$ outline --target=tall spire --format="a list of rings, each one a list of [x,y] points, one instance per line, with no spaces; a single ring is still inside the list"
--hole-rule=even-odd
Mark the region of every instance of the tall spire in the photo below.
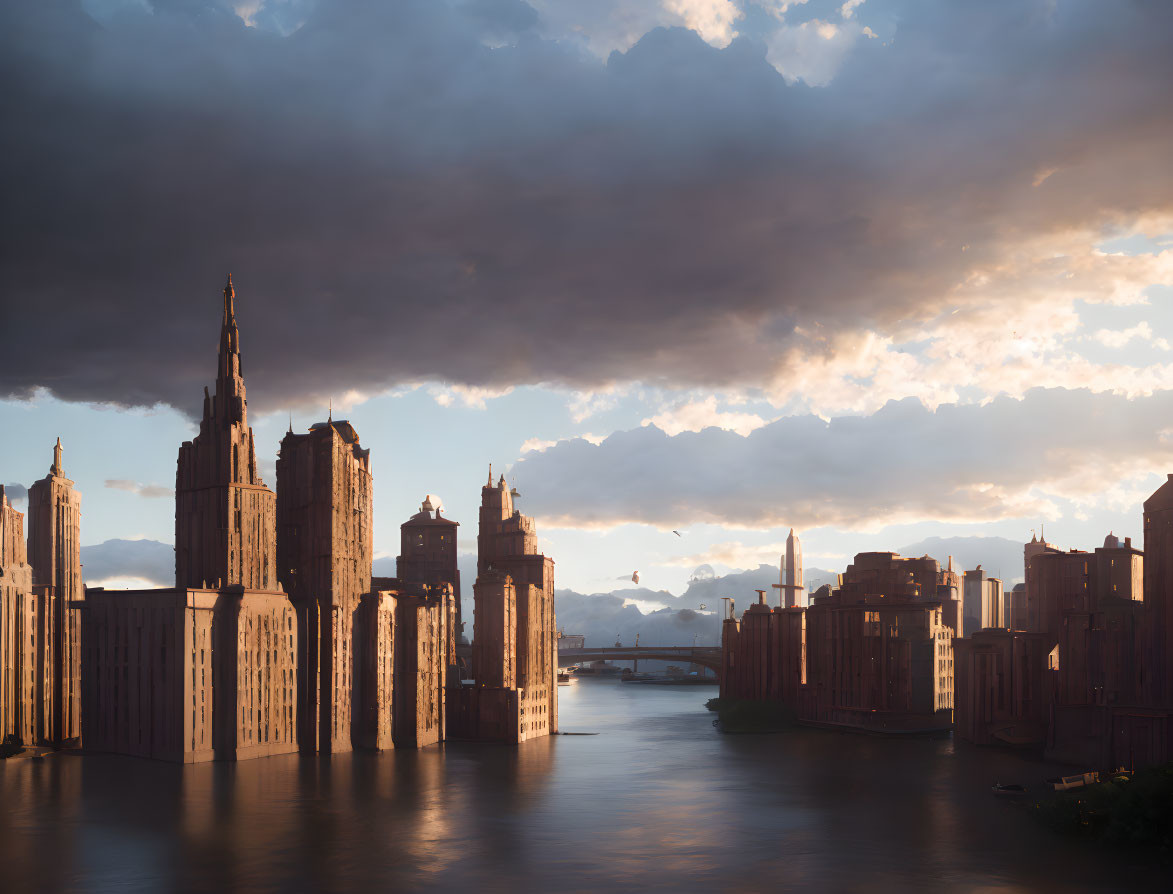
[[[224,300],[224,324],[227,325],[230,321],[234,321],[234,289],[230,272],[227,277],[227,281],[223,290]]]
[[[51,474],[58,477],[63,477],[62,462],[62,448],[60,438],[58,436],[54,450],[54,456],[53,463],[50,470]]]
[[[489,463],[488,472],[488,481],[486,486],[491,487],[493,486],[492,471],[491,463]]]
[[[219,361],[220,365],[220,377],[226,376],[232,378],[240,374],[239,349],[239,336],[234,307],[234,290],[230,273],[223,291],[224,308]]]
[[[223,290],[224,311],[218,361],[218,370],[213,411],[222,423],[233,424],[237,422],[246,423],[246,403],[239,343],[239,333],[234,310],[234,289],[230,274]]]

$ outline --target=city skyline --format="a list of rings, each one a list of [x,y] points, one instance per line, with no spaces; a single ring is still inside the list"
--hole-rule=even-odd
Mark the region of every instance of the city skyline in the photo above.
[[[298,431],[334,413],[352,419],[376,454],[376,556],[395,556],[398,524],[432,491],[458,521],[472,518],[485,462],[498,459],[559,562],[560,585],[606,593],[638,567],[645,586],[681,594],[697,565],[733,570],[773,562],[791,525],[801,531],[810,567],[841,567],[853,554],[941,536],[1002,536],[1019,542],[1045,523],[1057,543],[1093,543],[1110,530],[1141,542],[1135,510],[1171,456],[1162,420],[1173,408],[1172,199],[1165,156],[1170,124],[1160,111],[1170,66],[1162,41],[1170,11],[1154,5],[984,3],[980,17],[961,6],[899,2],[428,3],[400,7],[309,2],[146,4],[92,0],[3,11],[10,110],[31,150],[5,169],[7,270],[6,328],[32,333],[51,307],[59,352],[19,338],[3,354],[0,425],[28,431],[28,447],[4,446],[4,482],[27,486],[43,473],[39,445],[61,437],[88,510],[84,545],[137,536],[169,544],[171,469],[164,446],[191,437],[213,332],[206,316],[224,272],[235,272],[248,338],[258,465],[267,481],[291,411]],[[289,70],[308,72],[317,86],[288,108],[281,86]],[[47,113],[38,83],[72,99]]]

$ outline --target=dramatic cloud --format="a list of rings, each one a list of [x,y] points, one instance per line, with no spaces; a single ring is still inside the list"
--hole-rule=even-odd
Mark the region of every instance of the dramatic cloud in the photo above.
[[[658,414],[643,420],[643,425],[653,425],[671,436],[684,431],[698,431],[708,427],[714,427],[732,431],[745,435],[766,424],[766,420],[757,414],[734,411],[725,411],[719,410],[716,396],[711,395],[700,400],[686,401],[666,409]]]
[[[944,405],[931,412],[914,398],[889,404],[870,417],[840,417],[827,422],[812,416],[782,418],[745,436],[713,428],[671,436],[651,426],[614,434],[598,445],[575,439],[523,457],[512,471],[527,495],[527,507],[545,526],[598,527],[638,521],[666,529],[699,522],[746,528],[792,526],[802,529],[828,525],[864,531],[907,521],[983,522],[1012,517],[1053,515],[1059,500],[1085,505],[1131,507],[1144,499],[1143,478],[1168,467],[1173,436],[1165,421],[1173,418],[1173,391],[1132,399],[1105,393],[1035,389],[1020,400],[1003,397],[984,405]],[[685,564],[721,559],[709,553],[687,557]]]
[[[1169,281],[1170,251],[1135,261],[1097,253],[1094,246],[1117,232],[1163,233],[1173,216],[1171,4],[1038,0],[961,4],[883,0],[864,3],[605,2],[198,2],[127,3],[97,24],[76,1],[44,0],[0,9],[0,112],[11,125],[0,135],[0,256],[5,270],[4,329],[0,391],[21,396],[39,385],[66,399],[196,408],[212,370],[222,276],[234,272],[251,402],[261,410],[423,381],[462,387],[448,397],[473,403],[521,383],[543,382],[597,392],[631,381],[681,388],[758,389],[777,405],[796,402],[819,412],[872,410],[889,397],[916,396],[931,404],[1022,389],[1024,382],[1102,387],[1102,369],[1064,340],[1079,328],[1073,302],[1138,301],[1149,284]],[[1169,370],[1120,363],[1125,388],[1169,387]]]
[[[174,496],[174,489],[157,485],[148,485],[125,479],[106,479],[105,488],[126,491],[147,498],[169,498]]]

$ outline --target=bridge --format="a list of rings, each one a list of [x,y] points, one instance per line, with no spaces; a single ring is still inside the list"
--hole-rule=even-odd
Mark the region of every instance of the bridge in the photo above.
[[[629,661],[643,659],[669,661],[678,664],[692,663],[712,670],[719,678],[721,673],[721,647],[675,646],[562,648],[558,649],[559,667],[598,660]],[[471,666],[471,645],[462,642],[456,646],[456,656],[465,673]]]
[[[559,662],[560,666],[600,660],[625,661],[644,659],[668,661],[678,664],[691,663],[700,665],[713,671],[719,676],[721,672],[721,647],[674,646],[620,647],[580,648],[563,648],[558,650]]]

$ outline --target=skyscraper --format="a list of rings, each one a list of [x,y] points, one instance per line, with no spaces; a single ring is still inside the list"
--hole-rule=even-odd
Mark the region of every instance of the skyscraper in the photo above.
[[[24,515],[12,506],[4,486],[0,484],[0,739],[13,736],[30,745],[35,741],[33,698],[35,679],[33,656],[37,626],[36,603],[32,591],[32,567],[28,564],[24,527]]]
[[[309,751],[336,752],[352,750],[351,720],[355,702],[355,622],[361,597],[371,590],[372,552],[372,480],[369,451],[361,447],[357,433],[349,422],[331,420],[313,425],[307,434],[288,433],[283,440],[277,462],[277,546],[279,577],[283,587],[297,607],[300,649],[298,665],[300,748]]]
[[[494,485],[491,475],[482,490],[478,544],[478,577],[474,586],[475,606],[474,631],[472,651],[473,684],[449,689],[449,728],[454,736],[513,742],[544,736],[557,731],[556,632],[554,606],[553,560],[538,553],[535,523],[513,507],[514,492],[509,489],[503,476]]]
[[[38,663],[43,681],[44,694],[39,735],[57,744],[80,735],[80,654],[81,618],[79,612],[71,609],[84,599],[80,555],[80,529],[81,495],[73,488],[74,482],[64,476],[62,465],[62,445],[58,438],[48,476],[29,487],[29,548],[34,588],[40,608],[40,627],[44,645]]]

